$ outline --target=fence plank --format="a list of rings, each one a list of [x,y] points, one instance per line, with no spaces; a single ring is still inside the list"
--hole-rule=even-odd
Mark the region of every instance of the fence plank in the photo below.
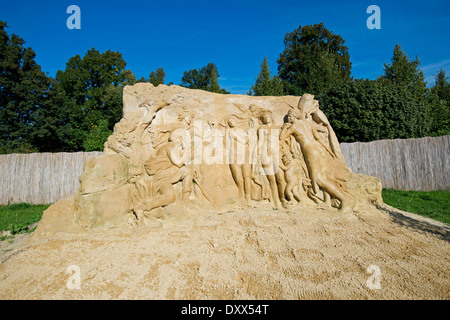
[[[389,188],[405,190],[430,191],[431,190],[450,190],[450,135],[439,137],[429,137],[413,139],[404,139],[382,140],[365,143],[341,143],[341,148],[348,166],[355,172],[374,176],[379,178],[384,188]]]
[[[86,160],[102,154],[101,152],[77,152],[73,153],[44,153],[22,154],[14,154],[0,155],[0,204],[17,203],[24,202],[38,204],[43,204],[52,203],[69,196],[78,191],[79,187],[79,178],[82,173],[84,164]]]

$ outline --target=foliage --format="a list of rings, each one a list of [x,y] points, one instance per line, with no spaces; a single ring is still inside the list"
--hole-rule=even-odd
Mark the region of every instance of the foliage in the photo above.
[[[44,103],[38,108],[35,114],[36,123],[33,126],[32,131],[29,138],[33,145],[37,147],[40,152],[66,152],[71,151],[71,142],[69,138],[70,131],[69,122],[69,115],[74,106],[74,104],[66,95],[57,81],[51,78],[51,85],[46,95]]]
[[[298,95],[305,93],[315,94],[341,141],[348,142],[395,138],[413,138],[427,135],[436,136],[450,134],[450,84],[444,70],[440,71],[432,88],[428,90],[418,57],[411,60],[398,43],[394,48],[390,64],[384,63],[384,74],[374,81],[351,78],[351,65],[348,50],[342,37],[331,32],[322,23],[313,25],[301,26],[284,36],[285,47],[278,59],[278,75],[272,76],[265,56],[261,68],[248,94],[257,96]],[[0,20],[0,153],[54,152],[92,150],[102,150],[104,142],[114,126],[122,117],[122,95],[124,85],[137,83],[134,74],[126,69],[126,62],[119,52],[108,51],[101,53],[94,48],[87,51],[83,57],[77,55],[69,59],[64,70],[57,71],[55,80],[45,74],[35,60],[36,53],[30,48],[25,47],[25,41],[17,35],[10,35],[5,31],[7,24]],[[181,86],[219,93],[229,93],[218,84],[219,73],[215,63],[209,63],[204,67],[184,72]],[[147,79],[141,78],[139,82],[149,82],[156,86],[165,82],[164,68],[156,68]]]
[[[0,21],[0,153],[13,152],[33,152],[39,150],[33,140],[40,136],[47,136],[43,130],[52,130],[53,140],[46,143],[51,143],[59,137],[55,132],[55,128],[48,124],[37,133],[35,131],[38,127],[44,110],[52,105],[50,98],[54,93],[52,80],[45,75],[35,60],[36,53],[30,48],[24,48],[25,41],[13,33],[10,37],[5,30],[7,23]]]
[[[108,138],[112,133],[112,131],[108,129],[108,123],[106,119],[101,119],[98,125],[93,125],[83,144],[84,148],[86,152],[95,151],[104,151],[104,144]]]
[[[440,69],[440,72],[436,75],[435,79],[435,83],[431,90],[433,94],[435,94],[440,98],[438,99],[444,100],[448,102],[450,102],[450,84],[448,81],[448,77],[446,76],[446,72],[442,69]]]
[[[384,75],[378,78],[379,82],[388,80],[410,92],[414,98],[416,111],[419,113],[424,113],[427,120],[426,127],[424,134],[432,136],[437,136],[450,134],[450,86],[447,81],[447,78],[443,69],[436,77],[436,82],[432,89],[428,89],[424,74],[420,68],[420,61],[417,56],[415,59],[410,59],[406,53],[402,49],[398,43],[394,48],[391,64],[384,64]]]
[[[284,43],[285,47],[278,60],[278,75],[283,81],[285,92],[291,95],[301,95],[304,93],[316,94],[326,92],[329,86],[334,86],[342,82],[346,82],[351,80],[351,64],[348,49],[344,44],[342,37],[331,32],[321,22],[320,24],[301,26],[293,31],[285,35]]]
[[[36,222],[41,220],[44,211],[50,206],[49,204],[43,205],[35,205],[24,203],[19,203],[6,206],[0,206],[0,231],[10,230],[11,234],[14,234],[27,232],[31,232],[33,230],[28,229],[28,226]]]
[[[430,125],[429,136],[437,136],[450,135],[450,103],[446,100],[440,99],[436,94],[430,93],[427,98],[427,109],[429,120]]]
[[[382,193],[383,201],[390,206],[409,212],[414,213],[437,220],[450,225],[450,191],[407,191],[387,189],[383,189]]]
[[[194,69],[184,72],[182,79],[182,83],[179,85],[192,89],[199,89],[211,92],[220,93],[230,93],[220,87],[218,83],[219,74],[217,68],[214,63],[208,63],[207,66],[203,67],[200,70]]]
[[[164,80],[166,75],[163,68],[157,68],[157,70],[156,71],[152,71],[149,76],[149,82],[153,84],[154,86],[158,86],[160,84],[164,84]]]
[[[416,103],[411,93],[401,85],[395,84],[388,80],[380,81],[363,80],[359,79],[333,87],[325,94],[321,94],[317,96],[320,102],[321,108],[328,118],[340,142],[351,142],[358,141],[365,142],[383,139],[422,137],[426,134],[429,126],[425,108],[416,108]]]
[[[423,72],[419,69],[420,61],[417,56],[413,61],[408,57],[406,53],[402,50],[400,45],[396,44],[394,48],[391,64],[384,64],[384,75],[378,78],[381,80],[389,80],[396,84],[404,87],[411,92],[418,102],[422,101],[427,91],[425,79]]]
[[[155,86],[157,86],[160,84],[165,84],[165,76],[166,76],[165,72],[163,68],[157,68],[156,71],[152,71],[147,79],[143,77],[142,77],[135,82],[146,83],[151,83]],[[166,85],[173,85],[173,82],[170,82]]]
[[[251,88],[248,94],[255,96],[282,96],[284,93],[282,84],[281,79],[277,76],[271,77],[271,74],[267,59],[267,55],[263,61],[261,65],[261,70],[256,79],[255,84]]]
[[[439,73],[436,76],[436,80],[434,85],[431,89],[431,93],[428,100],[430,103],[429,112],[432,126],[430,130],[433,136],[450,135],[450,84],[447,79],[448,79],[444,70],[441,69]]]
[[[121,118],[122,114],[122,97],[123,87],[128,84],[134,84],[136,81],[134,74],[130,71],[125,69],[126,63],[119,52],[108,51],[101,53],[93,47],[92,49],[87,51],[83,58],[78,55],[71,57],[67,63],[64,71],[59,70],[56,75],[56,79],[60,84],[67,96],[67,100],[71,101],[73,105],[68,116],[68,124],[69,128],[68,132],[72,151],[78,151],[83,150],[84,143],[91,128],[92,124],[99,124],[101,120],[105,119],[108,123],[108,128],[112,128]]]
[[[78,55],[69,59],[65,71],[58,71],[55,79],[47,77],[35,61],[35,52],[30,48],[24,48],[24,40],[14,34],[10,36],[5,32],[6,23],[0,21],[0,153],[25,152],[40,152],[80,151],[84,149],[84,143],[88,136],[92,124],[99,124],[100,120],[106,119],[110,130],[122,116],[122,93],[124,85],[134,83],[135,79],[131,71],[125,69],[126,64],[120,53],[108,51],[103,54],[94,49],[88,50],[83,59]]]
[[[394,48],[393,56],[390,64],[385,64],[385,73],[374,81],[360,79],[330,87],[325,93],[320,93],[318,96],[322,109],[329,118],[341,142],[367,141],[398,138],[412,138],[450,134],[450,106],[448,101],[450,86],[443,71],[436,77],[436,83],[431,90],[427,89],[423,73],[419,68],[420,62],[418,58],[411,60],[398,44]]]

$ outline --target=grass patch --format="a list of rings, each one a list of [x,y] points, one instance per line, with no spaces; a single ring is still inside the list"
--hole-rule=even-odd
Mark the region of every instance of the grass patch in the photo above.
[[[386,204],[404,211],[418,214],[450,225],[450,191],[407,191],[387,189],[383,189],[382,194],[383,200]]]
[[[19,203],[6,206],[0,206],[0,231],[4,231],[9,230],[12,235],[20,233],[26,233],[34,230],[26,228],[30,225],[36,222],[41,220],[43,213],[51,204],[41,205],[36,205],[25,203]]]

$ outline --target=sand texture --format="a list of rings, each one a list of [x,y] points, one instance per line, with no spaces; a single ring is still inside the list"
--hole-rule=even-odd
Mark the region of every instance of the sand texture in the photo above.
[[[278,299],[450,299],[450,228],[445,225],[382,205],[360,205],[354,212],[344,213],[336,210],[311,207],[297,207],[287,210],[276,210],[259,207],[250,207],[224,212],[203,212],[181,217],[170,217],[136,229],[83,230],[70,223],[73,216],[73,197],[59,201],[48,209],[35,232],[28,238],[21,236],[11,243],[2,241],[0,261],[0,299]],[[79,267],[80,289],[69,289],[73,273],[67,272],[70,265]],[[369,288],[374,278],[372,265],[379,267],[379,289]]]

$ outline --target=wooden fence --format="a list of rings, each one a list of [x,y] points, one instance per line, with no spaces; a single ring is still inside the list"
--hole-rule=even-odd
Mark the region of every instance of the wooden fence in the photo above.
[[[431,191],[430,190],[450,190],[450,135],[439,137],[430,137],[411,139],[382,140],[365,143],[341,143],[340,145],[348,166],[355,172],[378,177],[381,181],[383,188],[388,188],[404,190]]]
[[[78,152],[74,153],[48,153],[14,154],[0,155],[0,205],[24,202],[38,204],[44,204],[51,203],[69,196],[78,191],[79,187],[79,177],[83,171],[83,165],[87,159],[98,156],[101,152]]]
[[[348,166],[355,172],[378,177],[381,181],[384,188],[389,188],[407,190],[450,190],[450,184],[450,135],[441,137],[410,139],[382,140],[366,143],[341,143],[341,148]],[[23,202],[39,204],[44,203],[51,203],[69,196],[78,191],[79,187],[79,177],[83,170],[83,166],[86,160],[98,156],[101,152],[51,153],[17,154],[0,155],[0,205]]]

